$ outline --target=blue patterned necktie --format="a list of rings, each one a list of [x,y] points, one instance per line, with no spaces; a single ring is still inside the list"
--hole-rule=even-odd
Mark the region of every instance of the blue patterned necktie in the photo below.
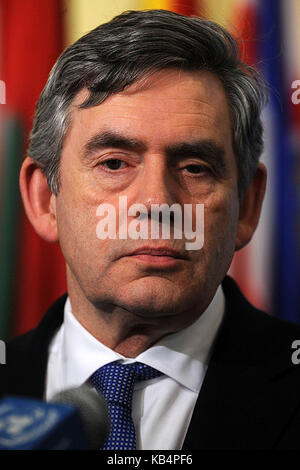
[[[99,393],[102,393],[106,399],[111,417],[111,431],[102,449],[111,450],[129,450],[136,449],[136,438],[134,424],[132,418],[132,400],[135,381],[148,380],[157,377],[163,373],[147,365],[137,362],[125,365],[114,362],[106,365],[98,369],[91,377],[91,383]]]

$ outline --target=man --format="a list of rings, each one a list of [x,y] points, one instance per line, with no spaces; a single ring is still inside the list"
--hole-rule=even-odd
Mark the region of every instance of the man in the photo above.
[[[166,11],[127,12],[87,34],[64,52],[55,65],[38,103],[28,154],[21,169],[20,186],[27,214],[37,233],[48,242],[59,241],[66,263],[68,293],[53,305],[35,330],[12,341],[7,352],[7,376],[3,388],[5,393],[48,399],[57,391],[86,382],[97,391],[106,393],[112,418],[112,435],[105,448],[169,449],[199,449],[298,448],[300,373],[291,360],[293,341],[300,337],[300,327],[270,317],[252,307],[242,295],[233,280],[226,276],[234,253],[250,241],[258,222],[265,189],[266,169],[259,161],[263,146],[260,113],[265,101],[264,85],[256,72],[239,60],[237,43],[225,30],[215,23]],[[194,229],[199,207],[204,207],[204,241],[198,249],[187,249],[187,236],[165,238],[129,236],[123,225],[138,222],[148,236],[152,221],[164,226],[164,219],[155,218],[151,211],[157,205],[169,208],[175,204],[185,211],[190,207]],[[116,217],[113,236],[98,229],[101,218],[111,207]],[[118,388],[117,381],[124,385],[125,393],[133,393],[128,409],[109,397]],[[121,203],[124,199],[131,210],[121,216]],[[175,214],[169,224],[178,229]],[[147,374],[140,378],[138,370],[145,368]],[[123,439],[121,445],[117,436],[118,429]],[[107,389],[107,378],[114,383]]]

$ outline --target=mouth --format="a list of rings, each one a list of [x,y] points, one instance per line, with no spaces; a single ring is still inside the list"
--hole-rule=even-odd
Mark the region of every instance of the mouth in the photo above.
[[[177,264],[187,259],[186,254],[170,248],[164,247],[141,247],[123,256],[129,257],[135,260],[152,265],[167,266]]]

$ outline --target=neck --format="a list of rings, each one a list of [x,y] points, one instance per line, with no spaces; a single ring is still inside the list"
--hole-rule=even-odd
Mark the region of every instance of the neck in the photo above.
[[[85,329],[99,341],[106,346],[122,355],[126,357],[134,358],[150,347],[165,335],[173,332],[169,325],[162,325],[162,319],[144,319],[137,316],[128,311],[116,306],[110,304],[108,309],[98,308],[88,302],[84,305],[75,301],[74,296],[70,295],[70,299],[72,307],[72,313]]]

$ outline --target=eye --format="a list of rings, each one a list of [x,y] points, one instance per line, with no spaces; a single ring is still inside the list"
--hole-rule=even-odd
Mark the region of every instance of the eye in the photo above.
[[[106,167],[107,169],[112,170],[118,170],[125,167],[126,163],[123,161],[119,159],[110,159],[101,163],[101,165]]]
[[[209,173],[210,173],[210,169],[207,166],[198,164],[190,164],[188,165],[187,165],[183,168],[186,170],[190,173],[194,174]]]

